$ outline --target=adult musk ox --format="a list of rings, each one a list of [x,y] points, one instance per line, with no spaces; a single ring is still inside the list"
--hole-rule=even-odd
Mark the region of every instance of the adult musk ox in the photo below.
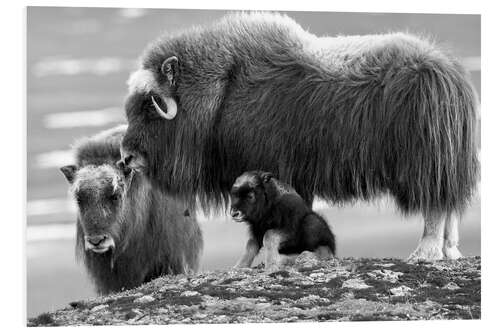
[[[128,175],[114,165],[120,159],[120,142],[127,127],[121,126],[80,141],[75,148],[76,165],[64,166],[61,170],[70,184],[71,192],[78,205],[76,247],[77,257],[82,257],[87,270],[95,283],[97,291],[104,294],[134,287],[161,275],[184,273],[197,270],[202,246],[202,238],[200,229],[195,218],[187,214],[185,205],[151,187],[148,181],[142,175],[133,173]]]
[[[411,259],[459,258],[457,219],[472,197],[478,178],[476,135],[477,99],[466,72],[456,59],[429,41],[404,33],[360,36],[318,37],[304,30],[289,17],[273,14],[254,13],[230,15],[209,26],[166,36],[151,44],[143,54],[140,69],[130,76],[126,110],[129,126],[123,142],[122,159],[133,168],[143,170],[152,183],[167,192],[186,197],[198,197],[203,205],[225,206],[232,182],[242,173],[249,170],[267,170],[292,187],[310,204],[315,195],[332,203],[361,199],[368,200],[382,194],[391,194],[403,214],[421,213],[426,223],[421,241]]]

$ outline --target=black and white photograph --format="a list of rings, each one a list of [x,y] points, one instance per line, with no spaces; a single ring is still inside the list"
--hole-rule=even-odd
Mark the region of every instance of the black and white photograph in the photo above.
[[[56,6],[25,6],[25,239],[25,327],[120,325],[166,325],[282,323],[330,323],[329,329],[336,329],[334,322],[415,321],[480,321],[482,317],[482,247],[481,190],[482,174],[481,13],[340,11],[169,8],[167,1],[163,8]]]

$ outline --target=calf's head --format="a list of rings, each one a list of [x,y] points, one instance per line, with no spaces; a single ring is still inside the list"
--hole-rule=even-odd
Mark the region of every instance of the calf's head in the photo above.
[[[230,195],[231,199],[231,209],[230,213],[233,219],[237,222],[248,222],[250,223],[259,221],[267,211],[272,203],[272,198],[269,193],[270,179],[272,178],[272,174],[268,172],[254,171],[246,172],[239,176],[234,183],[231,189]]]
[[[60,168],[70,185],[70,191],[78,207],[78,222],[83,234],[85,250],[94,252],[99,254],[114,250],[119,238],[121,225],[122,223],[120,219],[125,191],[125,174],[114,166],[106,164],[98,166],[90,165],[79,168],[74,165],[70,165]]]

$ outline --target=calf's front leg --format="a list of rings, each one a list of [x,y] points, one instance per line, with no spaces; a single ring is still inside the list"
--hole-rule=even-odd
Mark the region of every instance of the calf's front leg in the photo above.
[[[251,267],[253,261],[260,249],[258,243],[254,238],[250,238],[247,242],[244,254],[241,257],[233,268],[247,268]]]
[[[279,268],[281,260],[281,256],[279,252],[280,245],[285,239],[284,234],[277,230],[272,229],[267,231],[264,235],[263,239],[264,257],[264,262],[266,270],[272,271],[280,269]]]

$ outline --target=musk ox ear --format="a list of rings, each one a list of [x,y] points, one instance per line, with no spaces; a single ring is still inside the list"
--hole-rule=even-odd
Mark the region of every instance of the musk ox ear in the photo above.
[[[68,165],[60,168],[61,171],[65,177],[67,181],[71,184],[73,183],[75,174],[77,169],[78,168],[74,165]]]
[[[178,77],[178,60],[176,56],[174,56],[167,58],[162,64],[161,69],[161,73],[165,76],[166,76],[170,85],[170,86],[174,86]]]
[[[272,177],[273,179],[273,174],[269,172],[264,172],[263,174],[262,172],[261,178],[263,182],[263,183],[267,183],[269,182]]]

